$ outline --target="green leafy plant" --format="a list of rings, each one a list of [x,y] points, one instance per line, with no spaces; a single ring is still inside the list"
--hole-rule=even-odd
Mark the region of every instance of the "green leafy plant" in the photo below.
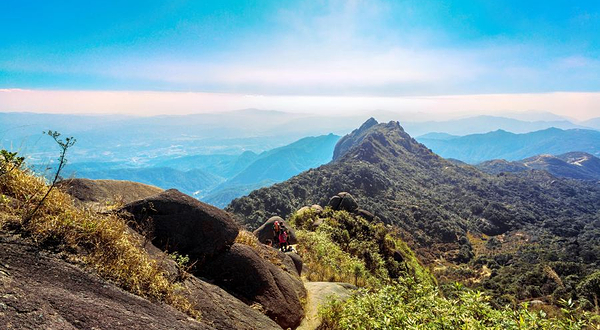
[[[0,152],[0,177],[12,171],[21,167],[25,159],[24,157],[16,156],[19,154],[16,152],[10,152],[6,150],[2,149]]]
[[[324,321],[320,329],[496,329],[500,330],[511,329],[564,329],[573,330],[594,329],[598,326],[592,313],[576,312],[576,306],[572,301],[564,305],[562,313],[559,317],[551,318],[542,310],[530,310],[526,303],[514,308],[507,307],[496,309],[490,303],[491,297],[481,292],[470,290],[458,284],[455,289],[455,295],[451,298],[443,296],[436,286],[426,283],[420,283],[411,278],[400,278],[395,283],[373,290],[362,290],[344,302],[333,300],[320,311]]]

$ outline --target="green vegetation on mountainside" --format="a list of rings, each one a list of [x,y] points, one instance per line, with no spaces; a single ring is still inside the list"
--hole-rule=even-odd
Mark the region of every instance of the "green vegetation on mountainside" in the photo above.
[[[435,279],[418,261],[411,249],[402,241],[397,232],[380,222],[370,222],[359,216],[353,215],[345,211],[335,211],[327,207],[323,212],[309,210],[291,215],[290,222],[296,229],[296,234],[299,242],[298,248],[308,269],[307,278],[313,281],[340,281],[352,283],[359,286],[376,287],[388,282],[393,279],[404,276],[413,277],[422,282],[435,283]]]
[[[334,211],[327,207],[322,213],[311,209],[295,213],[290,218],[290,222],[296,229],[298,248],[305,264],[305,276],[312,281],[334,281],[353,283],[363,288],[344,301],[333,300],[321,308],[323,323],[318,329],[503,329],[593,329],[600,326],[600,317],[583,309],[571,301],[559,300],[563,308],[550,314],[543,309],[531,307],[527,304],[498,306],[489,295],[469,289],[459,284],[445,285],[445,290],[440,291],[434,278],[418,261],[414,254],[390,227],[377,222],[370,222],[359,216],[355,216],[345,211]],[[588,293],[600,290],[599,272],[583,282]]]
[[[323,330],[346,329],[493,329],[501,330],[554,329],[576,330],[581,329],[599,329],[600,320],[597,314],[581,311],[571,302],[565,302],[559,317],[551,317],[544,311],[531,308],[526,304],[513,308],[509,307],[495,308],[489,303],[490,297],[480,292],[472,291],[457,284],[452,295],[445,296],[434,286],[428,283],[417,282],[410,278],[401,278],[394,284],[384,286],[375,290],[364,290],[344,302],[333,301],[321,311],[324,323],[319,329]]]
[[[264,219],[274,215],[288,216],[302,206],[315,204],[326,205],[330,197],[342,191],[351,192],[361,207],[375,214],[386,224],[396,227],[404,240],[413,248],[422,261],[429,265],[463,264],[473,272],[486,273],[471,283],[483,289],[488,289],[497,298],[507,293],[514,300],[538,299],[555,304],[560,298],[571,297],[584,303],[582,293],[576,289],[585,278],[597,270],[600,262],[600,186],[594,183],[557,178],[542,171],[531,171],[515,175],[492,175],[484,173],[471,166],[450,162],[436,155],[410,137],[396,122],[371,126],[366,134],[360,134],[362,139],[334,162],[303,173],[282,183],[255,191],[248,196],[233,201],[227,209],[254,230]],[[568,285],[555,287],[526,274],[558,261],[580,265],[577,272],[557,272]],[[470,239],[484,235],[497,238],[501,245],[495,249],[475,251],[475,242]],[[466,272],[450,279],[467,279],[472,276]]]

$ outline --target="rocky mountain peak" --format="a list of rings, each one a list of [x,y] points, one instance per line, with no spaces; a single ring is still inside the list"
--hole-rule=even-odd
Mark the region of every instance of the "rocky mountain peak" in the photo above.
[[[432,156],[431,151],[408,135],[404,130],[398,121],[391,121],[387,123],[377,123],[376,119],[370,118],[358,129],[342,138],[338,143],[334,152],[334,161],[349,157],[372,163],[377,163],[383,161],[388,161],[396,158],[402,154],[406,155],[419,154],[426,156]]]
[[[367,134],[372,127],[380,124],[372,116],[358,128],[354,130],[350,133],[339,140],[335,147],[333,157],[333,162],[340,158],[353,147],[361,142]]]

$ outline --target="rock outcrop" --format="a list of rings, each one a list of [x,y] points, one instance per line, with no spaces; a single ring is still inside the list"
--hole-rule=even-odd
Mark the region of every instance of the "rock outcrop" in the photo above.
[[[218,329],[261,330],[272,330],[281,329],[281,327],[267,316],[252,308],[219,287],[215,285],[205,282],[195,277],[191,276],[184,283],[188,297],[202,313],[202,321]]]
[[[322,212],[323,212],[323,208],[320,205],[316,204],[315,205],[309,206],[305,206],[301,208],[296,211],[296,214],[301,214],[310,210],[318,214]]]
[[[99,203],[103,204],[110,203],[130,203],[137,200],[143,199],[161,192],[160,188],[136,182],[115,180],[95,180],[79,178],[74,178],[60,181],[57,186],[72,196],[79,202],[86,203]]]
[[[358,204],[354,198],[350,193],[345,192],[341,192],[331,198],[328,204],[333,210],[345,210],[349,212],[356,212],[359,208]]]
[[[301,257],[297,253],[293,252],[286,252],[286,254],[292,261],[296,270],[297,274],[300,276],[302,273],[303,265],[303,261]]]
[[[234,244],[229,250],[217,256],[198,271],[201,275],[212,280],[216,284],[239,297],[247,304],[259,304],[264,313],[284,328],[294,328],[299,325],[304,315],[303,307],[301,302],[306,296],[306,291],[300,278],[284,271],[270,262],[262,258],[257,251],[247,245],[239,244]]]
[[[140,297],[124,291],[94,274],[66,261],[51,253],[41,250],[36,246],[19,238],[8,238],[4,234],[0,238],[0,323],[3,329],[47,329],[51,330],[80,329],[216,329],[216,327],[195,320],[168,305],[153,303]]]
[[[238,235],[239,228],[229,214],[219,209],[199,201],[174,189],[170,189],[142,200],[131,203],[122,208],[120,213],[131,216],[138,228],[134,228],[146,236],[151,236],[153,244],[163,250],[170,251],[176,251],[183,255],[189,255],[191,259],[204,260],[212,256],[230,246]]]
[[[189,300],[202,314],[202,321],[218,329],[264,330],[281,329],[275,322],[265,315],[247,305],[218,286],[208,283],[188,273],[164,252],[157,248],[149,242],[145,242],[143,248],[148,252],[149,256],[157,262],[170,280],[182,284],[185,289],[182,294],[186,296]],[[292,260],[282,252],[277,251],[277,255],[281,255],[286,258],[285,266],[293,271],[294,269],[294,264]],[[265,249],[272,249],[267,247],[265,245]],[[131,234],[138,235],[136,232]]]
[[[274,244],[277,241],[273,233],[273,225],[275,221],[277,221],[284,224],[288,231],[289,239],[289,244],[297,244],[297,239],[294,230],[290,224],[279,216],[274,216],[269,218],[266,222],[253,232],[253,233],[258,239],[261,243],[266,244],[267,240],[271,240]]]

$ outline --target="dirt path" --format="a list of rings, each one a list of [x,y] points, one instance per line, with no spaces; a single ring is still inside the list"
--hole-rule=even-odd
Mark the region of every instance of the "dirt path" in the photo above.
[[[318,308],[327,301],[329,297],[333,296],[339,299],[344,299],[348,297],[356,287],[348,283],[328,282],[304,282],[305,286],[308,292],[306,310],[306,315],[297,330],[314,330],[320,325],[321,321],[318,315]]]

